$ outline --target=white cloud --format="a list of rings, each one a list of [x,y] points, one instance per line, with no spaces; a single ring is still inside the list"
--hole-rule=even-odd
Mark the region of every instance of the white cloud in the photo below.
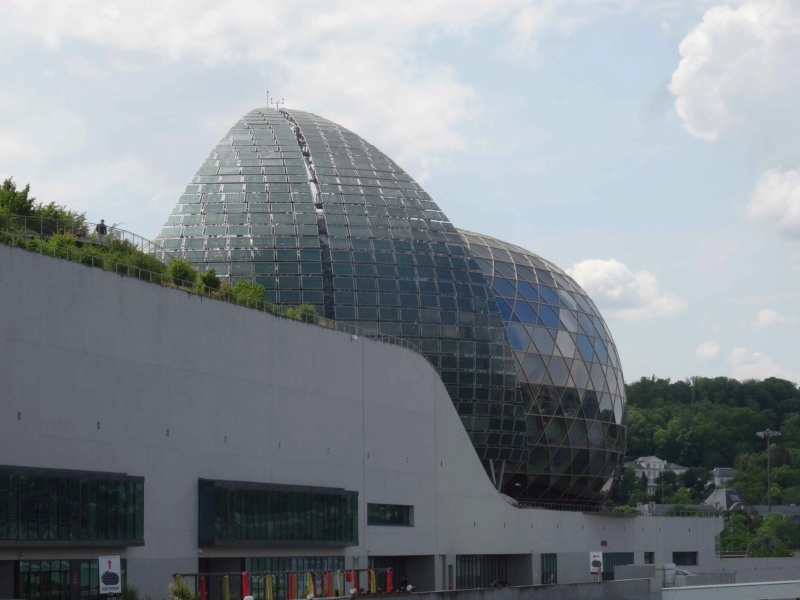
[[[709,361],[714,359],[719,355],[721,348],[719,343],[716,340],[710,339],[703,342],[695,349],[694,354],[695,358],[702,361]]]
[[[676,109],[686,128],[691,134],[701,139],[714,140],[728,131],[742,133],[768,148],[787,143],[796,144],[800,126],[796,116],[796,108],[800,101],[800,78],[796,58],[800,49],[800,4],[787,0],[745,0],[739,7],[716,6],[707,10],[701,22],[681,42],[679,49],[682,58],[672,77],[670,89],[675,96]]]
[[[771,358],[760,352],[749,352],[746,347],[737,347],[732,350],[728,358],[731,369],[731,376],[736,379],[742,380],[751,379],[763,379],[771,377],[777,377],[787,379],[791,381],[798,381],[797,374],[791,373],[776,363]]]
[[[763,173],[757,182],[747,208],[747,214],[753,220],[779,233],[794,237],[800,237],[800,171],[796,170],[779,171],[773,168]]]
[[[754,321],[748,324],[751,329],[762,330],[774,327],[781,327],[785,329],[793,330],[797,330],[798,319],[794,317],[789,317],[782,315],[771,309],[761,309],[758,312]]]
[[[647,271],[633,272],[624,264],[614,259],[592,259],[579,262],[567,271],[587,292],[606,314],[627,320],[640,320],[670,317],[682,312],[686,307],[686,302],[674,295],[661,290],[655,276]]]

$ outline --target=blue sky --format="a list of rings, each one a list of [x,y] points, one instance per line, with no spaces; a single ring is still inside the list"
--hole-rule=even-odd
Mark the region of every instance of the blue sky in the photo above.
[[[665,0],[417,0],[404,2],[228,0],[167,0],[126,3],[97,0],[13,0],[0,4],[0,175],[30,184],[38,200],[58,202],[153,239],[178,196],[208,152],[242,114],[266,103],[268,89],[292,108],[314,112],[346,126],[383,150],[420,181],[456,226],[517,243],[569,271],[596,301],[614,334],[628,381],[651,375],[681,379],[695,375],[761,379],[772,375],[800,382],[800,118],[800,4],[786,0],[724,2]]]

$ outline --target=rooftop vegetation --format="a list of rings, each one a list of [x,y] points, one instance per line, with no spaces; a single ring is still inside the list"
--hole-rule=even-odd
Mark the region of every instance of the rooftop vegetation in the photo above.
[[[86,222],[85,214],[72,211],[61,205],[37,203],[35,198],[30,196],[30,185],[19,190],[12,179],[6,179],[0,188],[0,243],[110,271],[165,286],[172,287],[294,319],[330,327],[331,323],[318,315],[313,304],[304,304],[294,307],[279,307],[264,300],[264,286],[242,279],[234,285],[221,281],[213,269],[201,273],[184,259],[171,260],[168,265],[158,259],[156,255],[144,252],[130,241],[109,236],[102,243]]]

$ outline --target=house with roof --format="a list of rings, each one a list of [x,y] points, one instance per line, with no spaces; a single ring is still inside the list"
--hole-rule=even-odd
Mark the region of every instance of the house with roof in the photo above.
[[[644,456],[625,463],[624,468],[632,468],[639,478],[643,475],[647,477],[647,489],[648,495],[654,495],[657,487],[657,481],[662,472],[667,471],[671,471],[678,475],[685,473],[688,468],[662,459],[656,456]]]

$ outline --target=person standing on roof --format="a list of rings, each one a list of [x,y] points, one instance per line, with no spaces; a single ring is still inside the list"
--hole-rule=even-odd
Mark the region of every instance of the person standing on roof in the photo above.
[[[104,219],[101,219],[100,223],[96,225],[95,231],[97,234],[98,241],[102,244],[104,244],[106,233],[107,235],[107,227],[104,222]]]

